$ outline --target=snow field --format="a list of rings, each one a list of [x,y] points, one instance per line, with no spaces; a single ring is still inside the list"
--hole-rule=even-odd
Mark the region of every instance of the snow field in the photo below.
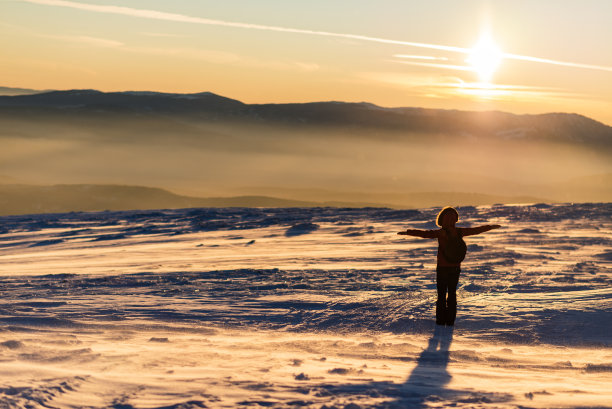
[[[459,312],[455,329],[434,326],[436,242],[395,235],[405,228],[432,228],[437,209],[406,210],[366,209],[211,209],[84,213],[3,217],[0,224],[0,408],[197,408],[201,407],[418,408],[448,407],[471,408],[565,408],[610,407],[612,376],[612,272],[612,206],[608,204],[541,204],[459,208],[461,225],[501,224],[504,228],[466,239],[469,255],[463,265],[458,292]]]

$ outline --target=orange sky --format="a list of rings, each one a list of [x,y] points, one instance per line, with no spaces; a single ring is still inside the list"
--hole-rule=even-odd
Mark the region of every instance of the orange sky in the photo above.
[[[612,2],[604,0],[566,1],[464,1],[438,0],[430,2],[345,0],[282,1],[278,0],[177,1],[145,0],[114,1],[4,0],[0,2],[1,86],[40,89],[92,88],[105,91],[144,90],[175,92],[209,91],[250,103],[319,101],[324,100],[367,101],[386,106],[417,106],[454,109],[494,109],[518,113],[576,112],[612,125],[612,55],[610,51]]]

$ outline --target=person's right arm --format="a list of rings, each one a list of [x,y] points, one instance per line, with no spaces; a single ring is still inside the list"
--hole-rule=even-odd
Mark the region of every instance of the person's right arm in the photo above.
[[[438,237],[438,230],[425,230],[411,229],[407,229],[407,230],[400,232],[396,233],[399,235],[405,235],[419,237],[424,238],[428,238],[432,239]]]

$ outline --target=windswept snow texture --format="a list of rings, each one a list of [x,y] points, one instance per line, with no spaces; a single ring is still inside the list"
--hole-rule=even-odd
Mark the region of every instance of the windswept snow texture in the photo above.
[[[58,214],[0,217],[0,408],[87,407],[106,408],[297,407],[327,408],[460,407],[468,408],[569,407],[610,407],[612,375],[612,204],[537,204],[458,208],[461,227],[500,223],[504,228],[466,238],[468,254],[462,268],[458,293],[459,311],[455,328],[441,328],[434,325],[436,241],[395,235],[406,228],[433,229],[437,209],[410,210],[313,208],[269,209],[228,208]]]

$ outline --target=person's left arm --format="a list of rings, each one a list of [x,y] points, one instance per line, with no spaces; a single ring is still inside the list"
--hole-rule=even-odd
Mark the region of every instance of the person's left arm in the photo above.
[[[501,225],[482,225],[484,226],[465,228],[461,228],[462,237],[463,236],[468,236],[480,234],[491,230],[496,229],[501,227]]]

